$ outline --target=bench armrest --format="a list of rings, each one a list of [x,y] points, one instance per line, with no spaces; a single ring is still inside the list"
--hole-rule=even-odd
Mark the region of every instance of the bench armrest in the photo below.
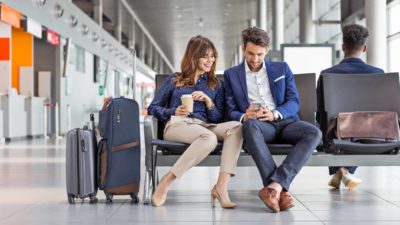
[[[151,170],[152,168],[152,162],[153,158],[152,155],[153,153],[152,140],[157,138],[157,118],[151,115],[149,115],[145,117],[144,122],[144,127],[145,147],[145,165],[147,170]]]

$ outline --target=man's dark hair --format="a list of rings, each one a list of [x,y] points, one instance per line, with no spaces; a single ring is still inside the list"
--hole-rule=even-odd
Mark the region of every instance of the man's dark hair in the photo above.
[[[267,33],[267,32],[259,28],[255,27],[250,27],[242,31],[242,33],[243,43],[245,47],[248,42],[250,42],[256,45],[262,46],[264,47],[268,47],[270,43],[270,38]]]
[[[347,25],[342,28],[343,38],[343,44],[351,51],[357,50],[361,47],[365,45],[368,37],[369,35],[368,29],[360,25],[354,24],[349,24],[351,25]]]

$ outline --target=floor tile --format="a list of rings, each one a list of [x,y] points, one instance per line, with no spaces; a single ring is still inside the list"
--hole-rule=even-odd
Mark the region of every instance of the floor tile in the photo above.
[[[158,207],[140,204],[131,204],[128,196],[114,196],[114,204],[106,204],[103,191],[98,192],[99,203],[94,205],[79,201],[74,205],[67,204],[65,185],[65,140],[47,140],[33,139],[0,146],[0,225],[50,224],[75,225],[79,224],[92,225],[118,224],[201,225],[234,225],[238,224],[253,225],[261,224],[306,225],[394,225],[400,224],[400,178],[400,167],[359,167],[355,175],[364,181],[357,190],[351,191],[345,189],[333,190],[327,184],[329,177],[326,167],[304,167],[293,182],[289,190],[295,201],[295,207],[280,213],[271,213],[258,197],[258,192],[262,186],[258,171],[255,167],[238,167],[236,176],[229,181],[229,197],[239,206],[232,210],[222,208],[217,201],[215,209],[211,207],[211,199],[210,190],[218,179],[219,167],[194,167],[181,178],[176,180],[171,186],[165,205]],[[159,168],[160,177],[168,172],[170,167]],[[143,184],[140,188],[139,197],[142,198]],[[143,148],[141,163],[145,163]],[[141,173],[144,178],[144,164]]]

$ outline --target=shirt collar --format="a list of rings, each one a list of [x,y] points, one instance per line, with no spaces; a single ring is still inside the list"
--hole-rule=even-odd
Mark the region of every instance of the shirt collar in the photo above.
[[[245,72],[247,73],[251,72],[252,73],[258,73],[256,72],[251,71],[246,60],[244,60],[245,68]],[[266,71],[266,67],[265,62],[263,59],[262,66],[262,67],[260,71],[257,72]]]
[[[361,59],[356,57],[349,57],[351,58],[346,58],[341,61],[342,62],[354,62],[359,63],[363,63],[365,62]]]

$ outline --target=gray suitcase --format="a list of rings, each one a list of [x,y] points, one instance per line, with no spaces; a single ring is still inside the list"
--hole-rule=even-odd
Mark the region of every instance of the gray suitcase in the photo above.
[[[97,180],[97,165],[96,167],[97,160],[96,156],[97,148],[97,141],[94,132],[85,126],[83,129],[77,128],[72,130],[67,133],[66,148],[66,182],[68,201],[70,204],[74,204],[76,198],[85,199],[83,198],[90,197],[90,203],[96,203],[97,201],[96,195],[98,187]]]

